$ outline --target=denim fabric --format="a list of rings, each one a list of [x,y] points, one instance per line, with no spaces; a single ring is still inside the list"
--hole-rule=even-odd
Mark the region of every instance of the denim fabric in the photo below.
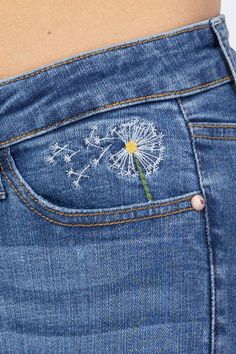
[[[82,54],[7,80],[0,80],[0,353],[7,354],[158,354],[236,354],[236,95],[236,55],[229,45],[225,16],[217,17],[163,34],[146,37]],[[200,195],[205,199],[205,208],[196,211],[192,197]]]

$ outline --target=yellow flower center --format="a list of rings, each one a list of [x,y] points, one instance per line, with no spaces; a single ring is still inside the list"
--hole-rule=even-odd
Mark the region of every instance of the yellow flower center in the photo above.
[[[138,148],[138,146],[136,142],[132,141],[128,141],[125,146],[126,150],[130,153],[132,154],[136,152]]]

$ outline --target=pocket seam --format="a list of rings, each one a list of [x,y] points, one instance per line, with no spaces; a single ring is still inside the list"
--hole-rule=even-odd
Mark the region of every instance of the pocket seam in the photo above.
[[[226,136],[222,137],[218,136],[202,135],[192,135],[193,138],[202,138],[207,139],[222,140],[236,140],[236,137],[230,137]]]
[[[224,123],[206,123],[195,123],[191,122],[190,124],[189,122],[189,126],[195,128],[214,128],[231,129],[236,129],[236,123],[234,124],[228,123],[230,124]]]
[[[236,135],[235,137],[236,129],[236,122],[235,124],[222,122],[223,123],[219,123],[189,122],[189,127],[193,129],[193,132],[192,137],[194,138],[198,138],[216,140],[236,140]],[[209,133],[208,131],[209,128]]]
[[[1,169],[3,174],[8,181],[11,187],[17,195],[23,202],[26,206],[27,206],[39,216],[47,221],[48,221],[55,224],[68,227],[83,227],[87,228],[90,227],[109,226],[135,222],[148,220],[162,218],[168,216],[185,212],[190,211],[194,211],[194,207],[188,207],[160,214],[145,216],[137,218],[129,219],[122,219],[114,221],[109,222],[91,223],[83,223],[85,224],[79,223],[67,223],[53,219],[50,218],[43,214],[39,211],[30,205],[21,194],[14,185],[11,180],[3,169],[2,165],[0,164]]]
[[[33,196],[24,184],[19,178],[15,172],[5,152],[4,157],[10,170],[13,175],[17,180],[29,197],[39,205],[49,212],[68,217],[86,217],[106,215],[115,215],[124,214],[135,211],[140,211],[145,210],[156,209],[165,206],[171,205],[190,200],[192,196],[187,197],[178,199],[163,203],[156,204],[152,204],[145,206],[136,207],[132,207],[122,210],[102,212],[80,213],[68,213],[60,211],[55,210],[47,206],[39,200]],[[3,168],[2,164],[0,162],[0,167],[5,177],[6,177],[6,173]],[[8,177],[8,181],[10,180]]]

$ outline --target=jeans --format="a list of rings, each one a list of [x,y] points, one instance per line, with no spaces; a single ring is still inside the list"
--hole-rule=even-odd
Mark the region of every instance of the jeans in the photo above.
[[[132,354],[232,354],[236,353],[236,84],[236,55],[229,45],[225,16],[221,16],[163,33],[84,53],[10,79],[0,81],[0,262],[0,354]]]

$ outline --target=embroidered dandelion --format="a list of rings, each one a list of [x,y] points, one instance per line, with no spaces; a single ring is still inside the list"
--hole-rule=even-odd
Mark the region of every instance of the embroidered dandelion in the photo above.
[[[114,127],[104,129],[97,124],[92,126],[88,136],[83,139],[86,149],[87,160],[85,166],[81,165],[81,169],[78,170],[74,168],[81,156],[85,156],[83,147],[73,149],[67,144],[64,145],[56,143],[51,146],[51,153],[46,157],[46,161],[50,164],[55,164],[57,159],[62,158],[67,165],[66,175],[71,179],[72,183],[76,188],[80,188],[83,180],[89,178],[96,168],[104,163],[108,160],[111,167],[117,171],[122,176],[131,177],[139,177],[148,200],[153,199],[147,179],[147,176],[156,172],[163,157],[165,148],[163,145],[163,134],[157,131],[156,125],[148,121],[142,121],[137,118]]]
[[[119,151],[110,155],[110,165],[119,172],[122,176],[126,176],[130,177],[139,176],[148,200],[153,200],[146,176],[154,173],[159,167],[160,160],[163,160],[164,147],[162,142],[163,138],[163,133],[158,133],[154,123],[139,121],[135,120],[135,121],[124,123],[112,130],[114,135],[121,141],[123,145]]]

